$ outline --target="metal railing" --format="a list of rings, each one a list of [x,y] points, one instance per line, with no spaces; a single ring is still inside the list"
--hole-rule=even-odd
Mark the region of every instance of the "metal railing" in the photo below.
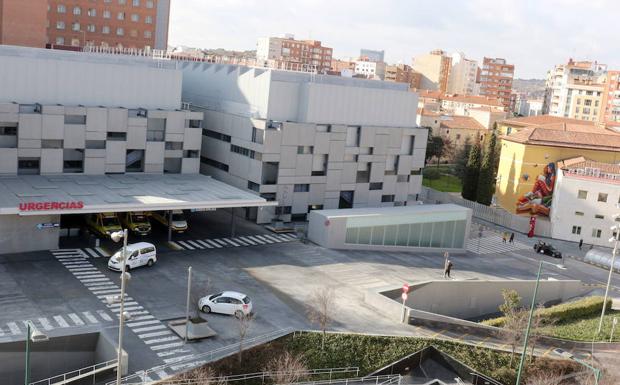
[[[113,369],[117,367],[117,359],[107,361],[103,362],[58,375],[34,382],[30,382],[30,385],[54,385],[67,384],[73,381],[77,381],[87,377],[94,376],[98,373],[104,371]]]
[[[153,381],[144,381],[151,373],[160,372],[169,369],[173,372],[171,375],[178,372],[172,369],[174,367],[180,367],[184,364],[192,364],[186,366],[186,369],[201,365],[221,359],[235,353],[239,350],[239,343],[235,343],[203,353],[194,355],[187,359],[172,363],[155,367],[123,378],[122,381],[123,384],[139,384]],[[286,328],[245,340],[243,343],[244,350],[248,349],[290,334],[295,330],[292,328]],[[115,381],[106,383],[106,385],[114,385]]]
[[[473,377],[475,379],[473,383],[475,385],[503,385],[503,384],[487,376],[477,372],[470,373]]]
[[[398,374],[394,375],[387,375],[371,376],[351,378],[339,379],[324,380],[310,381],[306,381],[295,383],[301,385],[327,385],[331,384],[338,385],[352,385],[356,384],[365,385],[390,385],[395,384],[400,385],[402,380],[402,375]]]
[[[340,380],[335,379],[334,377],[341,374],[354,374],[356,377],[359,376],[359,367],[345,367],[341,368],[332,368],[316,369],[297,372],[295,374],[305,378],[315,376],[323,376],[328,377],[327,381],[335,380],[340,381],[344,381],[344,379]],[[266,379],[272,378],[280,374],[287,374],[290,372],[282,372],[266,371],[264,372],[260,372],[236,375],[215,377],[209,380],[209,382],[218,383],[225,383],[257,379],[261,379],[262,383],[264,383]],[[164,380],[164,385],[192,385],[196,383],[200,383],[205,379],[182,379],[176,380]]]

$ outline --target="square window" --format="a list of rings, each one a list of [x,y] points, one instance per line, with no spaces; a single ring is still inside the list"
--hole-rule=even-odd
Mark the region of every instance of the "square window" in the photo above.
[[[575,215],[578,216],[584,216],[584,213],[579,211],[575,211]]]
[[[369,186],[369,190],[381,190],[383,186],[382,187],[382,183],[370,183]]]
[[[137,14],[132,14],[131,17],[131,21],[135,22],[139,22],[139,15]]]
[[[572,234],[576,234],[577,235],[581,234],[581,226],[572,226]]]
[[[604,215],[596,214],[595,217],[595,219],[604,219]]]
[[[602,231],[601,229],[592,229],[592,237],[595,238],[599,238],[601,237]]]
[[[599,193],[598,196],[598,202],[607,202],[608,194],[606,193]]]
[[[587,194],[588,192],[584,190],[579,190],[578,193],[578,199],[585,199],[583,200],[587,199]]]
[[[103,13],[103,18],[107,19],[111,18],[111,12],[108,10],[104,10]]]
[[[309,184],[295,184],[294,187],[294,192],[309,192]]]

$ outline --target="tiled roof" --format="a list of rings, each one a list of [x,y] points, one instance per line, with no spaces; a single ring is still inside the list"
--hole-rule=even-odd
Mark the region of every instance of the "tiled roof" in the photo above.
[[[565,147],[620,152],[620,135],[606,132],[586,132],[554,129],[545,127],[529,127],[513,134],[502,136],[503,140],[519,143],[535,145],[542,145],[556,147]]]
[[[464,129],[481,130],[486,129],[483,125],[473,118],[466,116],[445,116],[440,121],[440,128],[457,129]]]
[[[423,108],[418,108],[417,110],[417,114],[424,116],[439,116],[442,115],[438,112],[430,110]]]
[[[496,98],[482,96],[466,95],[460,95],[454,94],[456,95],[446,95],[442,98],[445,100],[463,103],[477,104],[484,105],[499,107],[504,107],[500,100]]]
[[[541,115],[537,116],[533,116],[507,119],[500,122],[502,124],[520,127],[540,127],[557,130],[579,132],[606,134],[616,134],[617,132],[610,127],[605,127],[599,126],[595,121],[587,121],[547,115]]]

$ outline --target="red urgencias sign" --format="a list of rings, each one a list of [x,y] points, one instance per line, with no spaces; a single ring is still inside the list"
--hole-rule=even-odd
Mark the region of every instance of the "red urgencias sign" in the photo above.
[[[59,210],[82,209],[84,205],[83,201],[70,201],[66,202],[23,202],[19,204],[19,211],[40,211]]]

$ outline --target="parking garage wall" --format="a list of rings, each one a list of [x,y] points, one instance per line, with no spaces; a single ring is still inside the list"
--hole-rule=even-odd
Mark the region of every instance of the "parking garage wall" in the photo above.
[[[40,215],[32,216],[10,215],[0,215],[0,254],[17,253],[58,248],[60,231],[59,227],[38,228],[37,225],[60,223],[60,215]]]

